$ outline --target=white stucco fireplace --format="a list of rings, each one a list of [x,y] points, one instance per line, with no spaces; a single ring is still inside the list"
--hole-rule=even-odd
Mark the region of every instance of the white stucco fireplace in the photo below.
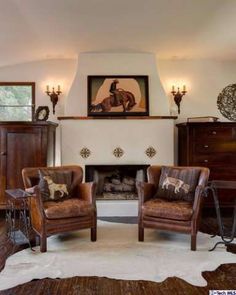
[[[71,164],[77,164],[82,166],[84,170],[86,165],[166,165],[172,165],[174,161],[174,120],[170,118],[166,118],[150,117],[141,119],[99,119],[76,117],[66,117],[61,120],[60,128],[61,130],[62,165]],[[97,200],[98,216],[137,216],[138,210],[138,204],[137,200]],[[149,157],[145,152],[150,146],[157,152],[153,157]],[[122,157],[116,157],[113,152],[118,147],[124,151]],[[85,147],[91,154],[86,158],[82,157],[81,152]]]
[[[166,96],[159,77],[155,55],[147,53],[85,53],[79,55],[76,74],[67,98],[65,102],[65,116],[60,119],[61,157],[61,164],[76,164],[81,165],[84,169],[86,165],[171,165],[174,163],[174,122],[173,118],[169,117],[169,100]],[[107,118],[99,119],[87,117],[87,79],[88,75],[147,75],[149,80],[149,95],[150,117]],[[137,216],[138,210],[138,200],[97,200],[98,216]],[[149,157],[146,152],[149,147],[154,149],[156,153],[153,157]],[[114,150],[120,148],[123,152],[122,156],[118,157],[114,156]],[[81,157],[81,151],[86,148],[89,156],[86,158]]]

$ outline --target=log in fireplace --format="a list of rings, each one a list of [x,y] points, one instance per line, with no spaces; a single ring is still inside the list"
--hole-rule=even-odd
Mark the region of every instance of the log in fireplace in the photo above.
[[[139,197],[137,196],[136,183],[139,181],[146,181],[146,172],[149,165],[85,165],[85,178],[86,182],[93,181],[97,184],[96,193],[96,198],[99,200],[135,200]]]

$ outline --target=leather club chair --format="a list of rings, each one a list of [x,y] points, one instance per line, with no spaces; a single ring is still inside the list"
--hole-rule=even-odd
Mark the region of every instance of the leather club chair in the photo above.
[[[189,202],[184,200],[176,200],[160,199],[155,196],[158,186],[161,174],[162,166],[150,166],[147,171],[148,177],[148,183],[140,182],[137,187],[139,198],[139,241],[144,241],[144,228],[151,228],[163,230],[179,232],[189,234],[191,235],[191,250],[196,251],[196,240],[200,219],[201,209],[203,201],[203,192],[204,188],[207,184],[209,176],[209,169],[201,167],[173,167],[171,168],[184,169],[188,169],[188,168],[200,170],[199,176],[195,190],[193,202]]]
[[[59,233],[82,229],[91,228],[91,241],[96,241],[97,229],[97,219],[95,197],[95,184],[91,182],[89,183],[82,183],[83,175],[83,169],[79,166],[62,166],[60,167],[46,167],[24,168],[22,171],[22,175],[25,188],[30,188],[35,186],[35,192],[28,202],[30,211],[32,227],[36,233],[40,238],[40,252],[47,252],[47,237]],[[39,169],[46,169],[51,172],[57,171],[62,172],[72,172],[71,194],[69,199],[62,200],[58,202],[52,201],[43,202],[38,185],[39,181]]]

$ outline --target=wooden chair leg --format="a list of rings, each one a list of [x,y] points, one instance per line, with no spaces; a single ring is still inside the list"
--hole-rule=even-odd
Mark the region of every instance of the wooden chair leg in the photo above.
[[[145,241],[144,240],[144,228],[140,226],[139,225],[139,229],[138,240],[141,242]]]
[[[95,226],[96,227],[92,227],[91,230],[91,241],[94,242],[97,240],[97,227]]]
[[[40,236],[40,251],[43,252],[47,252],[47,237],[44,233],[44,235]]]
[[[192,234],[191,237],[191,249],[192,251],[196,251],[196,234]]]

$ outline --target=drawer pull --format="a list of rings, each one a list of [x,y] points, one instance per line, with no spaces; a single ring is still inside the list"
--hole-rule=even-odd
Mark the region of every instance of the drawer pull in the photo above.
[[[208,163],[208,160],[206,159],[203,161],[206,163]]]
[[[212,131],[212,134],[215,135],[218,133],[216,131]]]
[[[208,145],[204,145],[204,148],[208,148],[209,146]]]
[[[3,156],[6,155],[6,152],[1,152],[2,157]]]

